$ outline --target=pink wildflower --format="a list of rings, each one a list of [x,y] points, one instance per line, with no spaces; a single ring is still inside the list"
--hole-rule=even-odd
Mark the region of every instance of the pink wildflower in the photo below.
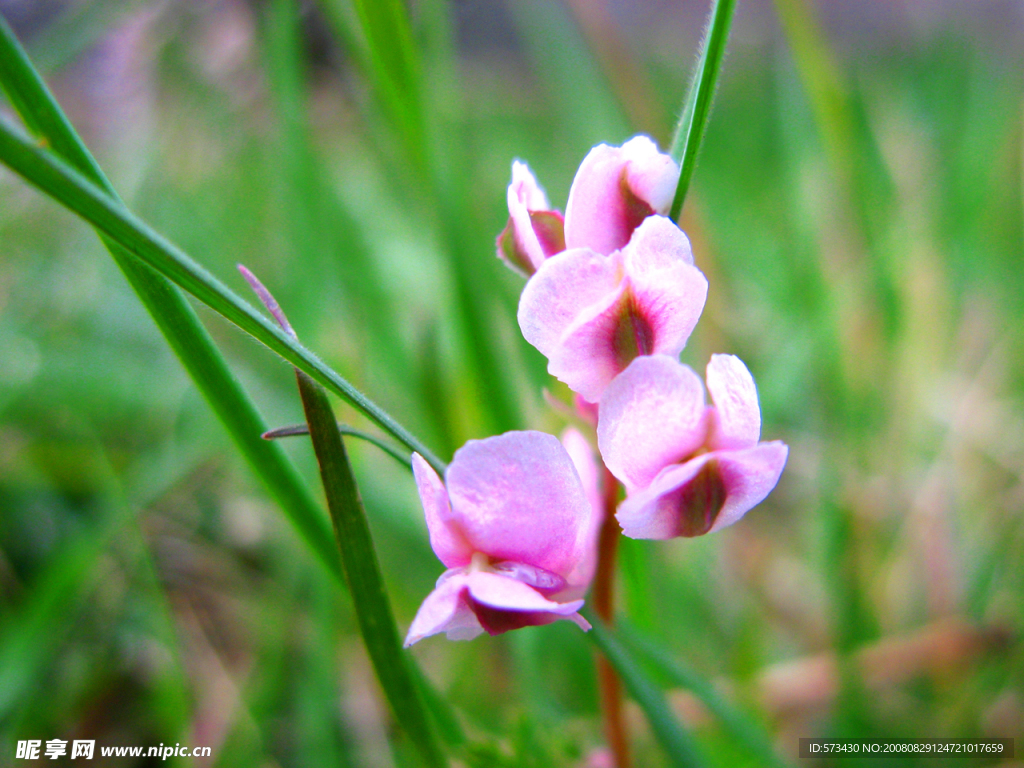
[[[707,367],[707,388],[715,405],[705,407],[703,387],[696,373],[670,356],[656,355],[637,359],[608,386],[599,407],[598,444],[607,467],[626,487],[628,496],[620,505],[616,515],[625,535],[635,538],[659,539],[701,535],[731,525],[768,495],[777,483],[787,459],[788,447],[780,441],[760,442],[760,415],[755,384],[746,366],[734,355],[713,355]]]
[[[548,371],[592,403],[598,402],[607,384],[637,356],[661,353],[678,356],[699,318],[706,298],[707,280],[694,265],[688,238],[675,224],[663,216],[648,216],[622,250],[605,255],[588,248],[573,248],[547,259],[524,287],[517,316],[524,337],[549,359]]]
[[[593,148],[581,163],[570,189],[565,216],[565,248],[587,248],[606,255],[624,247],[630,240],[635,229],[651,214],[668,214],[679,175],[679,168],[669,155],[658,152],[656,144],[648,137],[639,135],[619,147],[601,144]]]
[[[555,210],[551,210],[546,196],[526,164],[517,160],[512,163],[512,180],[508,188],[507,197],[510,216],[508,223],[497,239],[497,255],[514,269],[528,276],[533,274],[548,257],[565,249],[564,223],[562,214]]]
[[[441,631],[451,639],[470,639],[485,631],[492,634],[567,618],[586,630],[590,625],[577,613],[593,573],[598,518],[570,455],[554,436],[525,430],[469,442],[457,452],[446,474],[445,484],[419,454],[413,454],[413,467],[433,550],[448,568],[421,606],[408,632],[406,646]],[[584,467],[586,462],[576,438],[569,438],[572,450]]]

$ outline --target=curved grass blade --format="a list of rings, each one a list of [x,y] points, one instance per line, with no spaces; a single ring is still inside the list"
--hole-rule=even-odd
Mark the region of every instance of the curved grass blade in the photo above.
[[[627,625],[620,622],[617,631],[618,638],[642,661],[672,683],[693,693],[719,721],[724,730],[738,743],[742,744],[758,759],[758,764],[778,768],[792,768],[791,764],[780,757],[774,748],[768,735],[757,722],[723,698],[709,681],[698,673],[681,665],[660,648]]]
[[[403,453],[393,446],[380,438],[367,432],[338,423],[337,427],[339,432],[344,435],[358,438],[374,445],[397,461],[405,468],[411,471],[411,455]],[[309,434],[308,425],[303,424],[269,430],[261,435],[264,439],[269,440]]]
[[[39,147],[13,127],[0,121],[0,160],[36,187],[103,232],[130,253],[185,290],[264,344],[313,379],[350,403],[406,447],[421,454],[437,471],[443,473],[447,466],[420,441],[379,406],[319,359],[316,355],[271,322],[180,249],[161,236],[122,205],[65,162]]]
[[[628,691],[644,712],[656,737],[673,765],[679,768],[695,768],[706,764],[698,746],[672,713],[662,693],[654,683],[645,675],[629,650],[621,644],[616,635],[591,611],[585,611],[584,615],[592,625],[592,630],[586,634],[598,647],[615,669]]]
[[[190,305],[180,291],[139,261],[112,239],[101,234],[101,239],[180,361],[255,472],[261,479],[303,537],[328,569],[340,577],[337,554],[330,544],[330,529],[327,519],[296,471],[279,448],[260,439],[265,426],[256,408],[232,373]],[[0,83],[28,127],[57,153],[116,200],[116,193],[73,128],[14,36],[4,18],[0,15]]]
[[[382,578],[365,512],[337,424],[325,390],[304,373],[297,371],[299,389],[340,551],[345,579],[348,584],[361,633],[379,681],[399,722],[417,747],[425,763],[431,766],[443,766],[447,764],[437,743],[418,689],[402,650],[396,625]]]
[[[680,174],[670,213],[671,220],[678,221],[695,167],[701,143],[703,139],[728,38],[736,0],[715,0],[710,23],[702,45],[701,57],[685,105],[684,111],[677,126],[670,149],[670,154],[680,165]]]

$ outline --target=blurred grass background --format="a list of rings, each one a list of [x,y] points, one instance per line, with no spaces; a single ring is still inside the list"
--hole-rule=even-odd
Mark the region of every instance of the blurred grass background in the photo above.
[[[666,543],[623,541],[622,616],[762,723],[789,757],[799,736],[1013,737],[1024,750],[1024,408],[1024,17],[1013,3],[892,4],[742,3],[683,224],[711,285],[708,306],[683,359],[701,371],[712,352],[731,351],[746,360],[759,385],[766,437],[791,444],[790,465],[769,500],[721,535]],[[693,63],[705,6],[538,0],[415,2],[407,47],[368,44],[347,1],[11,2],[0,5],[130,207],[241,292],[234,265],[244,261],[278,297],[303,340],[446,457],[465,440],[519,426],[558,431],[565,423],[540,395],[549,386],[542,358],[521,339],[513,317],[521,281],[493,258],[512,158],[526,159],[558,208],[588,147],[646,131],[665,145]],[[93,234],[75,219],[0,169],[0,764],[12,764],[16,739],[95,738],[100,745],[177,743],[214,747],[213,765],[404,765],[344,597],[294,534],[238,455]],[[464,721],[476,765],[584,765],[601,740],[591,650],[573,627],[556,625],[463,644],[432,638],[412,651]],[[442,569],[429,548],[411,477],[374,449],[350,443],[398,619],[403,630]],[[302,421],[292,370],[207,311],[200,313],[272,426]],[[757,765],[693,696],[664,679],[672,702],[715,765]],[[638,765],[663,760],[636,712]],[[294,438],[286,447],[312,484],[316,468],[307,442]],[[366,427],[350,408],[338,405],[344,420]]]

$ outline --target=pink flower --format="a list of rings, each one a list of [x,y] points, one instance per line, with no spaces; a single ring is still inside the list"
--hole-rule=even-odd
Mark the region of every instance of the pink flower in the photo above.
[[[705,407],[703,387],[696,372],[671,357],[660,355],[638,358],[608,386],[599,407],[598,444],[607,467],[626,487],[628,496],[620,505],[616,515],[625,535],[635,538],[661,539],[701,535],[731,525],[767,496],[777,483],[787,459],[788,447],[780,441],[760,442],[760,415],[755,384],[746,366],[735,355],[713,355],[707,367],[707,387],[715,405]]]
[[[508,188],[507,197],[510,216],[508,223],[497,239],[497,254],[512,268],[528,276],[533,274],[548,257],[565,249],[564,223],[562,214],[555,210],[551,210],[545,193],[540,187],[526,164],[517,160],[512,163],[512,180]]]
[[[524,337],[549,359],[548,371],[590,402],[598,402],[607,384],[637,356],[661,353],[678,356],[699,318],[707,295],[707,280],[694,265],[689,240],[667,217],[650,216],[637,228],[626,247],[607,256],[588,248],[574,248],[547,259],[525,286],[519,303],[518,320]]]
[[[413,454],[413,467],[433,550],[448,569],[421,606],[408,632],[406,646],[441,631],[451,639],[470,639],[485,631],[492,634],[567,618],[586,630],[590,625],[577,613],[593,573],[599,518],[569,453],[555,437],[532,430],[469,441],[457,452],[446,473],[445,484],[419,454]],[[577,439],[572,436],[570,446],[586,472],[586,460]]]
[[[594,147],[584,159],[573,181],[567,202],[565,218],[565,248],[587,248],[606,255],[624,247],[630,240],[635,229],[651,214],[667,214],[670,208],[679,174],[679,168],[669,155],[659,153],[656,145],[650,138],[641,135],[632,138],[619,148],[603,144]]]

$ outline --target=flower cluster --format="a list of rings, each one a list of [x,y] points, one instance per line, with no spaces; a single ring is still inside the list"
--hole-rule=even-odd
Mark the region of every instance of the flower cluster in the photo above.
[[[620,147],[597,146],[584,158],[571,187],[564,216],[553,208],[525,163],[514,161],[508,194],[509,222],[497,240],[498,256],[529,277],[519,302],[518,319],[524,337],[548,358],[548,371],[577,393],[580,412],[596,417],[598,447],[605,465],[627,492],[615,515],[625,536],[653,539],[703,535],[731,524],[771,493],[785,465],[789,449],[782,442],[760,442],[760,414],[755,384],[746,366],[733,355],[713,355],[705,373],[712,405],[707,405],[700,376],[677,360],[702,313],[709,284],[695,263],[687,237],[667,216],[680,170],[648,137],[637,136]],[[466,444],[455,456],[444,481],[417,455],[412,461],[434,551],[448,568],[413,620],[406,644],[443,631],[451,638],[466,638],[565,619],[590,627],[577,612],[595,569],[597,535],[602,519],[597,469],[590,446],[579,432],[569,430],[562,442],[538,432],[514,432]]]

